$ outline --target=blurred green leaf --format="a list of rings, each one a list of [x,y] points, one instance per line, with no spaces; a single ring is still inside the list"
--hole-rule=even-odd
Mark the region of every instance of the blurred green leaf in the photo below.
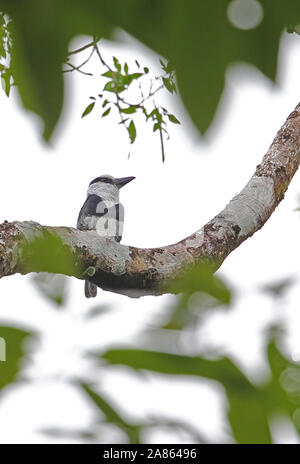
[[[164,85],[170,93],[173,93],[174,92],[174,88],[173,88],[172,84],[169,79],[163,77],[162,79],[164,84]]]
[[[26,242],[22,249],[22,263],[21,265],[24,272],[32,272],[33,269],[38,272],[58,273],[68,275],[74,275],[76,271],[76,258],[67,245],[64,244],[59,236],[54,233],[43,230],[40,235],[30,242]]]
[[[266,396],[266,406],[268,407],[270,415],[281,414],[290,418],[293,422],[300,436],[300,417],[298,413],[300,406],[300,365],[290,360],[279,350],[277,342],[272,336],[266,346],[267,357],[271,373],[271,377],[264,387],[264,391]]]
[[[34,284],[39,291],[44,297],[57,306],[63,306],[66,302],[67,291],[67,287],[68,281],[66,276],[59,274],[51,274],[44,272],[39,273],[33,273],[33,277],[32,280]]]
[[[283,297],[284,297],[291,287],[295,282],[295,278],[293,276],[289,276],[289,277],[284,278],[277,281],[261,286],[261,290],[266,293],[267,293],[272,297],[277,299]]]
[[[7,96],[9,97],[10,93],[11,85],[11,74],[9,70],[7,69],[1,73],[1,81],[2,87]]]
[[[81,117],[83,118],[84,117],[90,113],[91,113],[91,112],[93,109],[95,105],[95,102],[90,103],[88,106],[87,106],[83,112]]]
[[[56,438],[67,440],[74,440],[78,441],[85,440],[99,441],[98,435],[94,430],[90,430],[71,428],[60,428],[53,427],[49,428],[41,428],[40,432],[53,438],[58,439]],[[95,424],[93,428],[97,428]]]
[[[20,2],[16,2],[8,0],[0,0],[0,9],[12,19],[10,30],[13,42],[11,66],[14,80],[18,86],[21,98],[25,107],[39,115],[44,120],[44,137],[47,141],[52,134],[61,112],[64,94],[63,89],[63,75],[61,71],[62,64],[66,61],[69,42],[75,36],[84,34],[91,35],[96,35],[101,31],[102,36],[108,37],[112,29],[112,25],[107,17],[101,13],[102,7],[96,0],[83,3],[79,0],[75,0],[71,3],[54,0],[45,0],[41,3],[37,0],[27,0]]]
[[[117,412],[116,408],[111,406],[104,398],[97,393],[88,385],[82,382],[80,385],[92,400],[99,410],[101,411],[105,418],[106,422],[113,424],[123,430],[128,437],[129,441],[136,444],[140,443],[140,426],[134,425],[130,423],[123,419],[119,413]]]
[[[100,356],[111,364],[125,365],[134,369],[143,369],[165,374],[174,375],[183,375],[204,377],[221,383],[225,389],[229,405],[228,418],[232,431],[234,437],[238,443],[252,443],[250,444],[262,443],[266,444],[271,443],[271,438],[268,421],[265,395],[251,383],[238,367],[229,358],[224,358],[216,360],[208,360],[198,356],[187,356],[158,352],[134,349],[115,349],[106,352]]]
[[[181,272],[170,286],[170,292],[178,294],[174,304],[169,307],[169,314],[168,319],[161,328],[175,330],[181,330],[191,324],[195,325],[198,318],[204,314],[207,310],[211,311],[212,308],[216,308],[221,305],[229,305],[231,301],[231,292],[220,278],[214,275],[214,268],[208,264],[203,263],[191,266]]]
[[[196,292],[201,291],[213,297],[222,303],[228,305],[230,302],[230,291],[222,281],[222,280],[214,275],[214,268],[208,264],[203,263],[191,266],[182,271],[172,283],[170,287],[172,293],[184,292],[185,296],[189,296]]]
[[[110,305],[104,304],[99,305],[93,306],[88,308],[84,315],[84,316],[86,320],[90,320],[96,318],[96,317],[104,315],[108,313],[112,313],[113,309]]]
[[[0,326],[0,354],[1,352],[0,361],[0,389],[15,381],[20,370],[22,362],[25,358],[26,354],[23,345],[25,341],[32,333],[18,328],[5,326]],[[6,360],[4,361],[2,357],[3,353]]]

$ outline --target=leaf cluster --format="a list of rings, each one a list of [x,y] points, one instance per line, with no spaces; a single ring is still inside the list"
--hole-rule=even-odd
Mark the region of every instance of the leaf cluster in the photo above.
[[[107,117],[113,108],[119,116],[119,123],[126,128],[129,138],[131,144],[136,141],[137,133],[135,117],[137,113],[141,113],[145,116],[146,122],[152,121],[153,125],[153,132],[158,131],[160,137],[162,157],[163,162],[165,160],[164,135],[168,138],[167,123],[180,124],[179,120],[165,108],[157,104],[156,96],[163,88],[167,89],[171,94],[176,93],[175,71],[169,64],[159,60],[164,74],[152,77],[148,67],[141,68],[139,62],[135,59],[135,67],[134,71],[130,71],[128,63],[121,63],[117,57],[113,56],[113,64],[109,65],[103,56],[96,42],[94,42],[93,48],[96,52],[100,60],[100,65],[106,68],[105,72],[101,73],[101,76],[108,80],[103,86],[97,96],[89,96],[91,102],[87,105],[82,114],[82,118],[88,115],[97,107],[98,100],[102,109],[101,117]],[[136,83],[138,86],[139,99],[135,101],[130,100],[130,92]],[[76,70],[82,72],[83,68],[81,64],[79,67],[72,66],[72,70]],[[87,61],[82,62],[85,65]]]

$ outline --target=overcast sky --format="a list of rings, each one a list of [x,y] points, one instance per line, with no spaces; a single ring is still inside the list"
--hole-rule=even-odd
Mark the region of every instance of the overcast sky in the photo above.
[[[127,134],[114,118],[100,119],[100,107],[84,119],[79,118],[90,96],[98,94],[102,84],[96,79],[72,73],[67,76],[68,88],[63,118],[50,147],[40,140],[40,121],[34,116],[25,112],[15,91],[9,99],[0,92],[1,151],[2,155],[0,193],[1,201],[0,220],[34,220],[45,225],[74,226],[90,180],[106,172],[116,177],[133,175],[137,178],[122,190],[121,199],[125,207],[125,222],[123,243],[143,247],[161,246],[180,240],[199,228],[219,212],[246,184],[284,121],[299,101],[300,38],[285,34],[280,52],[278,85],[274,85],[254,68],[245,65],[235,66],[228,71],[226,90],[214,124],[205,138],[201,138],[191,124],[180,102],[164,94],[156,100],[171,110],[182,122],[181,126],[170,127],[171,139],[165,143],[166,162],[162,165],[159,136],[140,119],[137,125],[138,136],[135,145],[129,145]],[[0,280],[2,324],[15,323],[42,333],[33,362],[26,372],[35,382],[8,389],[0,404],[0,442],[42,443],[58,441],[39,432],[44,427],[87,427],[96,415],[89,402],[67,383],[73,375],[90,375],[90,366],[81,354],[86,347],[103,349],[116,344],[133,343],[147,346],[153,323],[162,320],[173,296],[149,297],[133,300],[99,290],[96,302],[84,299],[83,281],[70,279],[68,308],[60,311],[44,300],[33,286],[31,277],[14,276]],[[300,361],[299,320],[299,287],[295,286],[281,306],[275,304],[257,289],[264,284],[293,275],[298,275],[299,239],[300,218],[293,209],[299,205],[299,173],[297,173],[283,201],[264,227],[229,256],[219,272],[233,290],[235,302],[230,312],[220,309],[194,334],[184,333],[180,339],[183,351],[195,353],[217,349],[233,358],[253,380],[257,381],[266,372],[262,351],[263,332],[273,320],[284,320],[289,334],[289,354]],[[123,412],[136,419],[159,413],[191,422],[206,436],[215,440],[228,440],[225,416],[226,401],[222,388],[213,383],[187,378],[169,378],[157,375],[131,376],[126,369],[103,369],[97,378],[99,389],[114,399]],[[102,50],[106,57],[114,55],[130,64],[137,58],[143,66],[158,70],[158,58],[148,50],[127,37],[127,44],[104,44]],[[289,423],[274,423],[274,435],[277,441],[296,441],[296,435]],[[162,430],[146,436],[146,440],[154,442],[182,442],[186,437]],[[84,316],[91,306],[110,304],[110,310],[100,318],[83,323]],[[111,428],[102,439],[107,442],[120,441],[123,437]],[[96,60],[88,68],[99,75]],[[71,49],[83,42],[82,38],[73,42]],[[157,346],[159,350],[165,341],[160,340]]]

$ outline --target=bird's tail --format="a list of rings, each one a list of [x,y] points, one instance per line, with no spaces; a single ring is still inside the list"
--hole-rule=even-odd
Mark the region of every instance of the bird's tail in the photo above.
[[[86,298],[96,297],[97,293],[97,286],[94,284],[86,280],[85,283],[85,294]]]

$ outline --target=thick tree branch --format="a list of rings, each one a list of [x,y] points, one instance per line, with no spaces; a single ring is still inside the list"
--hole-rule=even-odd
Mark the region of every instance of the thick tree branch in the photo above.
[[[288,186],[300,163],[300,103],[290,115],[276,136],[270,148],[245,188],[213,219],[201,229],[178,243],[159,248],[143,249],[127,246],[99,237],[96,232],[84,231],[63,227],[45,227],[33,222],[13,222],[0,225],[0,277],[11,275],[18,272],[23,274],[43,270],[51,272],[61,272],[61,263],[52,264],[50,268],[42,269],[33,263],[25,262],[23,250],[25,245],[44,235],[57,235],[62,241],[63,247],[70,251],[74,259],[74,269],[70,274],[82,279],[87,279],[86,269],[92,270],[94,274],[88,279],[104,289],[132,296],[155,295],[167,292],[170,281],[188,264],[208,261],[218,268],[229,254],[264,225],[276,207],[283,198]]]

